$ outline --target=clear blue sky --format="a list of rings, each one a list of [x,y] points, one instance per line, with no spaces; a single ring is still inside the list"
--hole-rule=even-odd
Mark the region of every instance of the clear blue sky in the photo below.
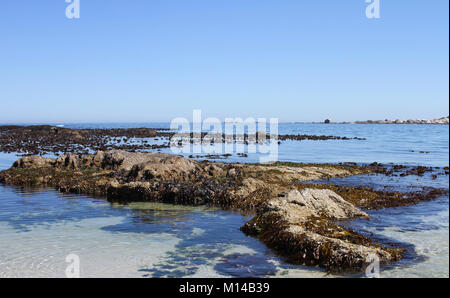
[[[449,4],[448,0],[381,0],[381,19],[366,19],[364,0],[115,0],[81,0],[81,19],[71,21],[65,17],[65,0],[1,0],[0,5],[0,123],[25,122],[136,122],[169,121],[175,117],[192,117],[192,109],[202,109],[204,116],[229,117],[278,117],[282,121],[320,121],[328,117],[338,121],[344,120],[430,118],[447,116],[449,109]]]

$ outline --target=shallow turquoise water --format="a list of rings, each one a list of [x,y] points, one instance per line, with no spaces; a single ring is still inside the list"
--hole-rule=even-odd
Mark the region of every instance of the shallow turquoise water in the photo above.
[[[53,189],[24,189],[0,185],[0,240],[2,244],[0,248],[0,277],[64,277],[66,265],[65,258],[68,254],[77,254],[80,258],[82,277],[106,276],[111,277],[145,277],[226,276],[245,277],[258,276],[262,277],[271,276],[296,268],[281,261],[261,243],[255,239],[244,235],[239,229],[249,218],[233,212],[197,207],[179,206],[157,203],[132,203],[128,205],[111,204],[104,200],[83,196],[62,194]],[[312,273],[323,275],[321,271]],[[311,271],[305,267],[305,272]]]
[[[327,276],[319,269],[286,264],[255,239],[243,235],[238,228],[250,218],[240,214],[221,210],[176,206],[154,203],[135,203],[127,205],[109,204],[105,199],[61,194],[53,189],[24,189],[0,185],[0,277],[36,277],[40,276],[63,277],[67,264],[64,258],[69,254],[74,253],[80,256],[81,276],[154,277],[182,277],[251,276],[264,277],[271,276],[310,277]],[[321,141],[283,142],[279,148],[279,159],[286,161],[311,162],[340,162],[349,161],[366,163],[373,162],[448,166],[448,126],[426,125],[341,125],[306,124],[280,124],[280,133],[318,134],[368,138],[364,141]],[[408,248],[408,258],[391,266],[382,268],[381,277],[449,276],[449,238],[448,197],[442,197],[434,201],[408,207],[396,208],[370,212],[371,220],[352,221],[348,224],[364,233],[372,233],[382,241],[398,241]],[[413,176],[402,178],[378,176],[358,176],[332,182],[339,183],[361,184],[382,187],[388,185],[394,189],[400,189],[423,185],[449,188],[448,176],[440,176],[434,181],[428,176],[421,178]],[[18,157],[12,154],[0,154],[0,169],[7,169]],[[258,154],[243,158],[233,156],[226,161],[248,162],[257,160]],[[127,127],[146,126],[154,128],[155,124],[109,125],[102,125],[108,127],[116,126]],[[68,127],[93,127],[93,125],[68,125]],[[421,150],[431,152],[427,154],[417,153]]]

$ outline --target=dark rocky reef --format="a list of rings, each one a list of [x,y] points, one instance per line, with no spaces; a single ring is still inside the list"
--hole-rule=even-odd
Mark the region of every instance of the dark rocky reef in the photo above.
[[[47,153],[52,153],[56,154],[65,153],[70,153],[85,154],[91,151],[101,151],[117,149],[132,151],[165,148],[169,147],[168,143],[161,145],[149,144],[146,140],[136,144],[129,141],[133,138],[168,138],[173,134],[163,129],[138,128],[120,129],[72,129],[47,125],[25,126],[18,126],[11,125],[7,126],[0,126],[0,152],[17,152],[32,155],[43,155]]]
[[[70,153],[79,154],[86,154],[97,151],[120,150],[126,150],[132,152],[142,152],[170,147],[170,142],[175,133],[166,129],[152,128],[103,129],[72,129],[61,127],[45,125],[27,126],[20,126],[11,125],[7,126],[0,126],[0,152],[17,152],[27,155],[44,155],[48,153],[52,153],[57,155]],[[179,145],[202,142],[221,143],[229,142],[246,144],[265,142],[274,138],[279,142],[286,140],[294,140],[298,141],[305,140],[363,140],[359,138],[354,138],[334,136],[296,135],[286,135],[272,136],[263,132],[259,132],[255,134],[232,135],[218,134],[214,135],[203,132],[198,136],[193,133],[178,133],[172,145]],[[148,138],[153,138],[155,142],[148,140]]]

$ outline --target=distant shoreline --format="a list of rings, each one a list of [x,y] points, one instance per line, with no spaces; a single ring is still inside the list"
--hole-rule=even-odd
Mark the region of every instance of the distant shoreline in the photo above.
[[[86,128],[80,128],[83,129],[103,129],[102,127],[96,128],[88,128],[91,125],[99,125],[97,124],[106,125],[110,124],[117,125],[134,125],[133,127],[129,126],[125,127],[120,126],[110,129],[124,129],[135,128],[143,124],[170,124],[170,121],[162,122],[149,121],[147,122],[32,122],[28,123],[16,122],[10,122],[0,123],[0,127],[9,127],[18,126],[22,127],[39,126],[51,126],[61,128],[66,128],[66,126],[81,125]],[[432,119],[398,120],[400,119],[392,120],[387,119],[383,120],[341,121],[332,121],[331,119],[327,119],[324,121],[280,121],[279,124],[432,124],[449,125],[449,116]],[[159,128],[151,127],[155,130],[170,130],[167,128]],[[222,124],[235,124],[231,122],[222,122]]]
[[[431,120],[421,119],[411,120],[413,119],[405,120],[398,120],[400,119],[392,120],[387,119],[383,120],[367,120],[363,121],[345,122],[333,122],[332,120],[328,119],[327,119],[323,122],[314,122],[312,123],[337,124],[438,124],[449,125],[449,116],[445,117],[437,118]]]

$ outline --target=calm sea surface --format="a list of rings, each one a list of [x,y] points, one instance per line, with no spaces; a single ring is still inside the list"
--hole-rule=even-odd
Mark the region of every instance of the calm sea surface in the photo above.
[[[239,229],[249,218],[238,213],[206,208],[177,206],[155,203],[132,203],[127,205],[111,204],[100,198],[62,194],[52,189],[26,189],[0,185],[0,277],[64,277],[67,264],[64,260],[68,254],[76,254],[80,256],[81,276],[86,277],[265,277],[313,277],[328,276],[322,270],[286,264],[256,239],[244,235]],[[449,166],[449,126],[439,125],[383,125],[299,124],[283,123],[279,125],[279,134],[331,135],[366,138],[366,140],[294,141],[283,141],[278,148],[278,159],[282,161],[333,163],[344,162],[370,163],[375,162],[435,166]],[[382,268],[381,277],[449,277],[449,203],[447,195],[431,202],[422,203],[415,206],[370,211],[371,219],[350,221],[348,225],[362,233],[373,233],[379,242],[399,242],[409,249],[404,260]],[[336,183],[402,189],[426,185],[431,186],[449,188],[448,176],[440,176],[435,181],[426,175],[422,177],[411,176],[407,177],[361,176],[332,180]],[[66,124],[65,127],[77,128],[150,127],[169,128],[169,123],[135,123],[131,124]],[[0,169],[7,169],[18,157],[14,154],[0,154]],[[233,155],[223,162],[256,162],[261,154],[250,154],[248,159]]]

